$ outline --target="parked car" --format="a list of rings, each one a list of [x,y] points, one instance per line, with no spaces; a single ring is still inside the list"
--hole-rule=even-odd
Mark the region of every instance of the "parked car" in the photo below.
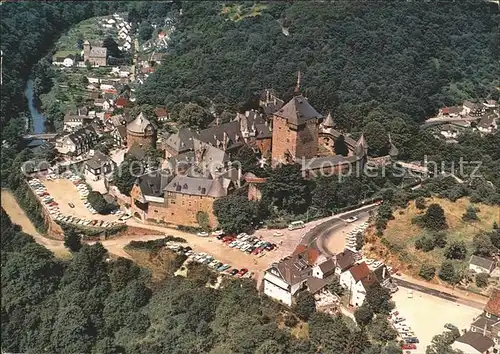
[[[445,328],[449,330],[457,330],[457,331],[459,330],[458,327],[450,323],[448,323],[444,325]]]
[[[403,350],[408,350],[417,349],[416,345],[412,343],[405,343],[407,344],[403,344],[402,347]]]
[[[239,270],[238,269],[234,269],[230,271],[229,274],[233,276],[234,276],[239,273]]]
[[[228,264],[224,264],[220,266],[216,269],[218,272],[222,272],[230,268],[230,265]]]
[[[242,268],[237,274],[238,277],[242,277],[244,275],[248,272],[248,269],[244,268]]]
[[[416,337],[409,337],[405,338],[406,343],[419,343],[419,339]]]
[[[219,236],[224,235],[224,232],[221,230],[217,230],[213,232],[212,231],[212,236]]]
[[[350,223],[354,222],[359,219],[357,216],[352,216],[345,220],[346,222]]]
[[[75,206],[73,203],[69,202],[68,205],[72,208],[76,207]]]
[[[222,240],[224,237],[224,236],[222,233],[221,235],[217,235],[216,237],[218,240]]]
[[[198,231],[197,236],[203,237],[207,237],[208,235],[208,233],[206,232],[199,232]]]
[[[280,237],[284,235],[282,234],[284,233],[280,232],[277,231],[273,233],[274,238],[275,237]]]

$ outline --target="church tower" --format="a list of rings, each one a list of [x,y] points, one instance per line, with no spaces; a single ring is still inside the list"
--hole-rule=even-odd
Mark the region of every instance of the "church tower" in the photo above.
[[[84,51],[84,62],[88,60],[89,60],[90,56],[90,51],[91,49],[90,42],[87,40],[86,39],[83,45]]]
[[[279,110],[273,114],[272,147],[272,166],[274,167],[280,163],[288,162],[300,159],[303,157],[307,159],[317,156],[318,148],[319,121],[323,117],[308,103],[307,99],[300,94],[300,85],[301,75],[299,71],[298,76],[297,85],[294,91],[295,96]]]

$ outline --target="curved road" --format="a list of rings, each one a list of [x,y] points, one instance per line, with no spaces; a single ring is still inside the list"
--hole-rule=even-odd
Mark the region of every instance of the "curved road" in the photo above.
[[[346,226],[345,218],[346,219],[352,216],[357,216],[361,218],[368,218],[370,212],[379,206],[375,204],[371,204],[352,211],[337,215],[336,217],[318,225],[305,234],[300,244],[306,245],[319,251],[319,252],[328,256],[332,256],[334,253],[328,250],[327,244],[330,237],[335,236],[335,234]]]

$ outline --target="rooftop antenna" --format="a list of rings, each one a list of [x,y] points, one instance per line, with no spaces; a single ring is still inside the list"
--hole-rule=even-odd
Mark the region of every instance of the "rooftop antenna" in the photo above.
[[[299,69],[297,76],[297,82],[296,86],[294,90],[294,94],[296,95],[300,95],[300,91],[301,77],[301,72]]]

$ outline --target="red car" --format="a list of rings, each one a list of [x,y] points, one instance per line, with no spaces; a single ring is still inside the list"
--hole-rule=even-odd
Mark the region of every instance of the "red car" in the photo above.
[[[243,268],[237,273],[237,277],[241,277],[247,273],[248,271],[248,269]]]
[[[232,236],[224,236],[222,239],[223,242],[230,241],[234,240],[234,237]]]
[[[414,344],[406,343],[408,344],[403,344],[402,347],[403,350],[408,350],[417,349],[416,345]]]
[[[56,202],[52,202],[48,204],[51,206],[56,206],[59,204]]]
[[[230,238],[229,239],[223,240],[223,243],[227,245],[233,241],[235,239]]]

